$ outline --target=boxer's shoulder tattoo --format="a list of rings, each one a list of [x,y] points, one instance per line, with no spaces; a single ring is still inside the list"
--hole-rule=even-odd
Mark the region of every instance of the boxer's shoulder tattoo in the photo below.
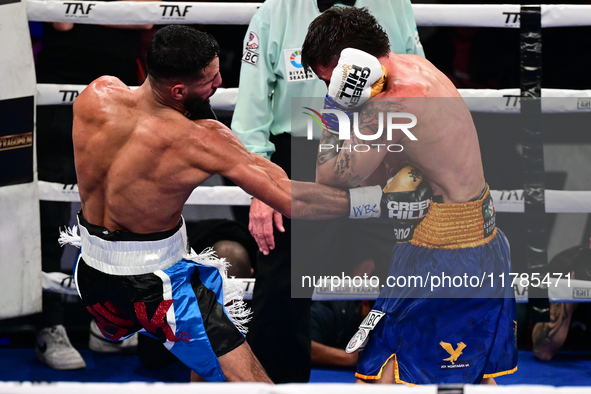
[[[402,112],[406,110],[407,107],[391,98],[386,100],[376,100],[370,101],[365,105],[362,108],[359,114],[359,131],[365,135],[373,135],[377,133],[380,125],[380,119],[381,117],[382,127],[386,127],[386,114],[394,112]],[[375,141],[382,141],[386,140],[387,134],[382,132],[380,137]]]
[[[337,149],[321,149],[317,157],[317,165],[322,165],[330,161],[339,154],[338,153]],[[323,144],[335,146],[341,146],[345,142],[340,140],[333,134],[329,132],[323,132],[320,139],[320,144]]]
[[[362,176],[354,174],[353,164],[355,161],[355,156],[351,154],[344,150],[339,156],[336,161],[334,167],[334,175],[340,179],[341,179],[344,184],[349,185],[356,186],[360,184],[364,179]]]
[[[377,134],[380,124],[385,127],[387,121],[385,116],[389,112],[403,112],[406,108],[402,103],[390,99],[371,101],[361,108],[357,115],[358,119],[358,129],[351,131],[350,138],[346,140],[339,140],[337,135],[324,130],[319,142],[320,146],[317,158],[317,167],[328,164],[328,169],[339,183],[345,185],[358,185],[366,178],[359,173],[364,169],[357,168],[362,164],[361,156],[367,157],[366,152],[373,151],[383,152],[388,133],[382,132],[380,137],[369,142],[363,138],[365,135],[370,136]],[[364,146],[358,149],[357,145]]]
[[[334,170],[335,175],[342,175],[347,171],[350,169],[351,158],[349,154],[345,152],[337,161],[336,165],[335,166],[335,172]]]

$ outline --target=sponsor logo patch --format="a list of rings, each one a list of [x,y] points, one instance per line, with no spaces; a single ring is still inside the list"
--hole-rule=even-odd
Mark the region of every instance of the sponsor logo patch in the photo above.
[[[413,237],[415,228],[416,228],[416,224],[405,221],[393,220],[393,229],[394,235],[398,243],[399,242],[406,242],[410,241]]]
[[[573,288],[573,298],[580,299],[591,299],[591,289],[579,288]]]
[[[250,64],[255,65],[257,64],[259,55],[253,51],[245,50],[242,57],[242,61]]]
[[[284,50],[284,56],[286,72],[286,80],[289,82],[295,82],[307,80],[315,79],[315,74],[311,70],[305,71],[301,62],[301,49],[288,49]]]
[[[179,336],[177,336],[180,341],[183,342],[187,343],[190,342],[191,338],[190,334],[186,332],[182,332],[177,335]]]
[[[91,11],[93,7],[97,3],[79,2],[65,2],[61,3],[66,7],[64,14],[65,17],[82,18],[88,18]]]
[[[507,26],[519,26],[520,22],[520,13],[518,12],[502,12],[502,18],[504,18],[504,24]]]
[[[18,134],[4,136],[0,136],[0,151],[9,150],[27,147],[31,147],[33,144],[33,132]]]
[[[349,342],[345,350],[348,354],[353,352],[362,346],[365,342],[368,336],[369,332],[369,330],[360,328],[357,332],[352,338]]]
[[[256,66],[258,62],[259,54],[257,53],[260,47],[259,39],[257,35],[252,31],[251,31],[248,38],[243,55],[241,60],[246,63],[251,64]]]
[[[183,5],[165,4],[167,5],[162,5],[158,6],[163,9],[162,10],[161,20],[185,20],[190,8],[192,8],[192,5]]]
[[[458,358],[462,355],[464,349],[467,345],[462,342],[457,343],[457,347],[455,349],[451,344],[446,342],[440,341],[439,345],[450,355],[450,357],[444,358],[443,361],[448,361],[449,363],[440,364],[440,369],[458,369],[469,368],[471,365],[470,361],[463,361],[457,362]]]
[[[352,353],[358,349],[363,348],[369,336],[370,331],[374,329],[385,313],[380,311],[375,310],[371,310],[364,320],[362,322],[359,327],[359,329],[349,342],[345,350],[348,353]]]
[[[260,45],[258,36],[253,32],[249,32],[249,36],[245,49],[247,50],[254,51],[258,51]]]
[[[484,200],[482,204],[483,225],[484,229],[484,238],[489,237],[493,232],[496,226],[496,214],[493,203],[492,197],[491,198],[490,192]]]
[[[79,95],[79,91],[77,90],[59,90],[59,93],[62,93],[62,102],[73,102],[78,95]]]

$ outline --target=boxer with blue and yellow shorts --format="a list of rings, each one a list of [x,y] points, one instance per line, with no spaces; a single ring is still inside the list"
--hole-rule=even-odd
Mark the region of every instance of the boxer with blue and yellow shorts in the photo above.
[[[389,277],[422,277],[427,286],[384,287],[369,317],[375,324],[368,324],[356,334],[349,346],[353,347],[368,336],[365,346],[361,345],[356,376],[366,381],[381,379],[383,369],[388,362],[394,362],[395,382],[413,385],[420,384],[480,383],[484,378],[491,378],[515,372],[517,368],[516,325],[516,305],[512,287],[505,281],[503,287],[499,275],[508,275],[511,267],[509,245],[505,236],[495,225],[495,213],[488,185],[479,199],[470,202],[448,204],[432,202],[425,218],[416,228],[410,240],[394,245]],[[470,283],[465,280],[458,286],[453,286],[451,281],[453,277],[469,278],[476,277],[481,280]],[[432,277],[451,278],[444,286],[431,287]]]

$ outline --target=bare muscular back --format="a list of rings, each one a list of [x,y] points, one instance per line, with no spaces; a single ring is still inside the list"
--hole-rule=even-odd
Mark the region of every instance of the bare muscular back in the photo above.
[[[133,91],[115,77],[100,77],[82,92],[75,102],[73,133],[75,160],[83,212],[89,222],[109,229],[145,233],[164,231],[175,227],[180,217],[183,206],[193,189],[214,173],[220,173],[234,180],[250,193],[275,205],[281,210],[289,210],[289,182],[279,171],[248,152],[229,129],[215,121],[206,120],[193,122],[174,109],[157,104],[147,84]],[[266,193],[256,187],[269,182],[269,178],[280,178],[287,183],[280,186],[275,182]]]
[[[381,178],[392,176],[404,166],[409,164],[419,169],[431,185],[435,195],[442,195],[444,202],[465,202],[479,196],[485,185],[478,139],[471,115],[459,93],[449,79],[424,58],[414,55],[391,55],[387,58],[379,59],[388,71],[386,90],[371,100],[361,109],[359,125],[360,132],[367,135],[374,134],[378,128],[375,113],[404,112],[416,115],[417,125],[408,130],[418,139],[413,141],[400,130],[395,130],[391,140],[387,141],[385,131],[380,142],[385,145],[396,143],[403,146],[403,152],[388,152],[384,147],[378,152],[375,148],[366,153],[339,151],[339,158],[349,155],[350,168],[344,171],[341,165],[335,172],[334,161],[328,161],[319,157],[317,176],[322,184],[357,186],[370,174],[380,173],[384,163],[387,171]],[[351,143],[377,144],[376,141],[358,140]],[[396,123],[408,123],[409,119],[395,118]]]

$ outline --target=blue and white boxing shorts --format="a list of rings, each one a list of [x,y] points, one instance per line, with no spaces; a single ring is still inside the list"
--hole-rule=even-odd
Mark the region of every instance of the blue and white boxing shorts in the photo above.
[[[62,234],[62,241],[68,241],[81,247],[80,255],[76,269],[76,281],[81,298],[105,337],[114,341],[123,340],[138,331],[158,339],[179,359],[205,380],[214,382],[225,381],[218,358],[240,346],[246,340],[237,327],[243,328],[240,318],[232,318],[232,312],[237,311],[239,316],[245,313],[242,300],[224,300],[225,262],[214,257],[212,252],[197,255],[188,251],[186,232],[182,217],[174,230],[153,234],[137,234],[119,231],[111,232],[105,228],[88,223],[80,212],[78,216],[80,227],[80,237]]]
[[[361,346],[356,376],[367,381],[380,379],[387,362],[394,362],[394,378],[397,383],[422,384],[480,383],[483,378],[491,378],[515,372],[517,368],[516,325],[516,305],[510,279],[510,254],[508,241],[502,232],[496,228],[494,207],[488,189],[479,200],[458,204],[441,204],[433,202],[426,217],[417,227],[410,242],[395,244],[388,278],[412,277],[426,279],[427,287],[420,287],[415,280],[411,286],[384,287],[374,307],[348,346],[355,348],[367,337],[366,342]],[[433,277],[450,279],[444,286],[431,287]],[[464,279],[452,283],[455,276]],[[506,275],[503,285],[499,275]],[[473,278],[472,284],[464,278]]]

